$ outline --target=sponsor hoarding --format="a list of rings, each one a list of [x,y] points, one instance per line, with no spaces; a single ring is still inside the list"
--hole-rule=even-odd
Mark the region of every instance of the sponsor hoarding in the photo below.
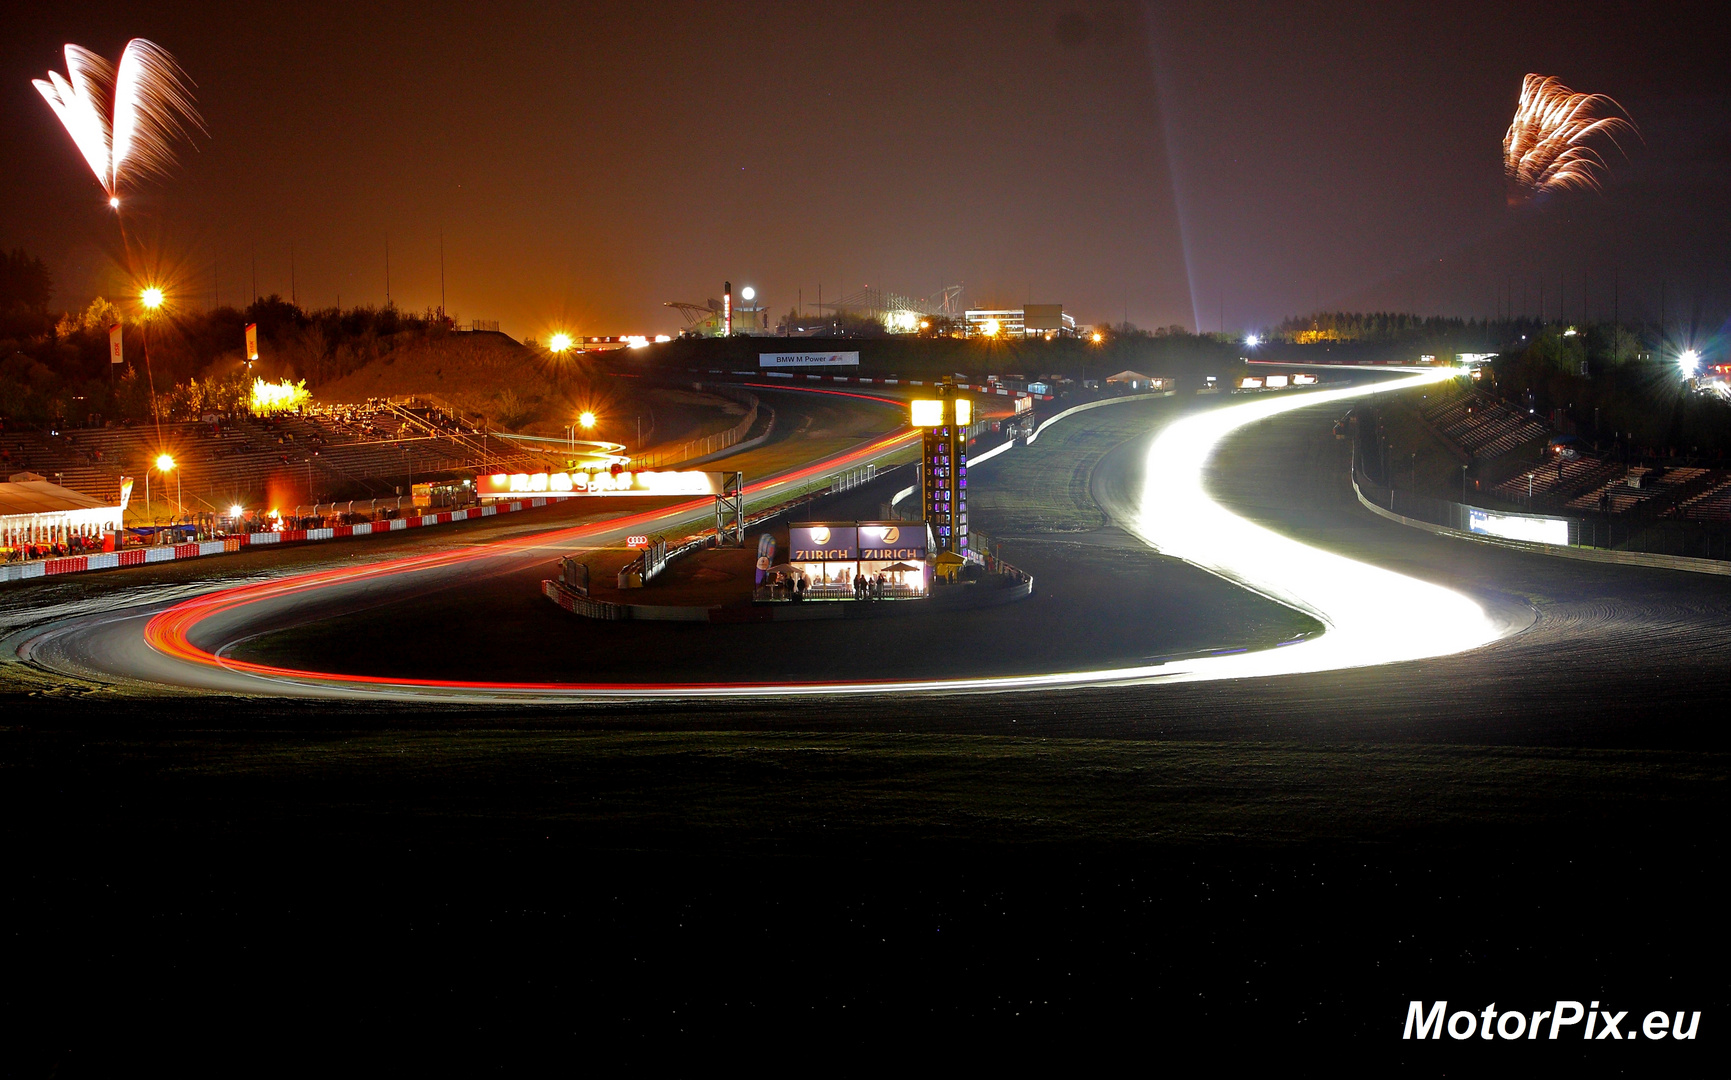
[[[859,352],[843,352],[759,353],[759,368],[770,369],[845,366],[857,367],[859,363]]]
[[[862,561],[902,561],[919,562],[926,559],[928,546],[927,525],[922,521],[898,521],[877,523],[860,523],[857,528],[859,557]]]
[[[122,325],[117,322],[109,327],[108,331],[111,359],[111,364],[123,364]]]
[[[1514,540],[1563,546],[1568,544],[1568,521],[1561,519],[1499,514],[1471,507],[1469,511],[1469,527],[1471,532]]]
[[[853,561],[858,558],[858,531],[854,524],[813,524],[789,525],[789,562]]]
[[[1062,316],[1063,304],[1025,304],[1023,311],[1023,322],[1025,330],[1062,330],[1064,326]]]
[[[556,496],[716,496],[723,492],[724,474],[719,472],[685,471],[573,472],[497,474],[483,475],[476,479],[477,494],[483,498],[500,498],[526,494]]]
[[[257,361],[259,357],[256,323],[249,323],[245,328],[245,345],[246,353],[248,361]]]

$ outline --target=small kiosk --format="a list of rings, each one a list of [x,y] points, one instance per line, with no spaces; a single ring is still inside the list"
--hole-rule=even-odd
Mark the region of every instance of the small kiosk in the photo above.
[[[927,559],[932,546],[929,528],[924,521],[872,521],[864,522],[812,522],[789,525],[788,564],[792,572],[806,580],[806,599],[856,599],[855,581],[862,576],[874,586],[874,595],[887,599],[916,599],[930,595],[930,570]]]

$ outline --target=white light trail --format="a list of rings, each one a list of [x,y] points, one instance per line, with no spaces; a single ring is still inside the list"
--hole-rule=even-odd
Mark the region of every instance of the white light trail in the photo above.
[[[1325,634],[1288,647],[1198,661],[1179,678],[1219,678],[1286,674],[1382,664],[1451,654],[1486,644],[1512,629],[1495,623],[1474,601],[1452,590],[1301,543],[1231,513],[1208,496],[1204,487],[1204,466],[1223,438],[1242,427],[1292,410],[1438,381],[1459,373],[1444,367],[1402,379],[1296,397],[1267,400],[1190,415],[1171,424],[1151,445],[1134,532],[1163,553],[1182,559],[1313,616],[1326,626]]]

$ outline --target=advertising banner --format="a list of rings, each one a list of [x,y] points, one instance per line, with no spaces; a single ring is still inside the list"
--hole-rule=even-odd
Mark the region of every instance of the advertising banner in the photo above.
[[[759,367],[767,369],[847,366],[858,367],[860,353],[856,352],[802,353],[759,353]]]
[[[1023,325],[1026,330],[1062,330],[1064,326],[1062,315],[1063,311],[1063,304],[1025,304],[1023,311]]]
[[[1470,532],[1521,541],[1564,546],[1568,544],[1568,520],[1500,514],[1472,508],[1468,510]]]
[[[122,326],[118,322],[110,326],[108,331],[111,360],[111,364],[123,364]]]
[[[258,361],[259,353],[257,341],[257,328],[256,323],[248,323],[245,329],[245,340],[246,356],[249,361]]]
[[[723,492],[724,474],[719,472],[687,471],[599,472],[574,471],[530,474],[493,474],[476,477],[476,491],[482,499],[525,495],[568,496],[716,496]]]
[[[774,536],[769,533],[762,533],[759,538],[755,568],[755,584],[762,584],[768,572],[774,563],[776,544]]]
[[[134,483],[132,478],[125,476],[120,476],[120,489],[119,506],[122,511],[126,510],[129,505]]]
[[[789,562],[852,561],[858,559],[858,542],[857,529],[851,524],[806,524],[789,526]]]
[[[894,561],[921,562],[927,557],[927,527],[923,521],[897,521],[899,522],[860,523],[857,528],[859,556],[862,561]]]

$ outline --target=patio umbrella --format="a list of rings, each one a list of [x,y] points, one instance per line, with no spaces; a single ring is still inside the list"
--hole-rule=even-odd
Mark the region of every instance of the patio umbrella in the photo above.
[[[898,562],[887,567],[883,568],[884,572],[897,572],[916,571],[922,569],[922,567],[910,565],[902,562]]]

